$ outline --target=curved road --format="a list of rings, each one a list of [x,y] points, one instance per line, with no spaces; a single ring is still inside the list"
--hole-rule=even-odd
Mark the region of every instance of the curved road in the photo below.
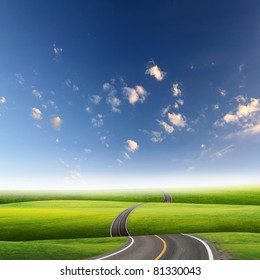
[[[162,191],[162,192],[164,196],[164,202],[167,203],[172,203],[172,198],[170,194],[164,191]]]
[[[183,234],[152,235],[140,236],[131,236],[128,231],[127,226],[127,220],[130,213],[136,208],[144,204],[144,202],[133,206],[123,211],[116,217],[111,225],[110,232],[111,237],[120,236],[128,236],[128,241],[126,245],[110,253],[105,254],[95,258],[100,260],[104,259],[113,260],[186,260],[212,260],[217,258],[217,252],[213,246],[208,244],[203,240],[194,236]],[[173,201],[171,197],[168,193],[164,192],[164,202],[169,203]]]

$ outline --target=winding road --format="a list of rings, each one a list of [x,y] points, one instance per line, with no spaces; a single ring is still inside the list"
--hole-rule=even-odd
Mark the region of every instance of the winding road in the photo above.
[[[116,217],[111,225],[110,232],[111,237],[122,236],[127,236],[128,238],[127,244],[113,252],[105,254],[94,259],[100,260],[104,259],[111,260],[212,260],[217,258],[217,252],[215,248],[207,243],[203,240],[197,237],[186,234],[171,234],[159,235],[133,236],[130,235],[127,228],[127,219],[131,212],[136,208],[144,204],[144,202],[133,206],[123,211]],[[164,198],[164,202],[168,203],[172,203],[172,198],[167,192],[163,192]]]

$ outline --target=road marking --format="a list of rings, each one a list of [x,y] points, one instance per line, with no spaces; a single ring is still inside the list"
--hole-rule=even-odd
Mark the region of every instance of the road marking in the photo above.
[[[201,242],[205,247],[207,251],[209,260],[214,260],[214,257],[211,249],[207,243],[201,239],[197,237],[191,235],[185,234],[181,234],[192,238],[193,238]]]
[[[134,243],[134,237],[133,239],[130,235],[129,238],[131,239],[131,243],[126,247],[118,251],[103,257],[96,259],[97,260],[102,260],[116,255],[130,248]]]
[[[113,237],[112,230],[113,229],[113,225],[117,217],[118,216],[116,216],[113,221],[110,227],[110,237]]]
[[[164,239],[157,235],[154,236],[161,240],[164,246],[163,247],[162,251],[160,253],[154,260],[158,260],[162,257],[165,252],[167,248],[167,245]]]

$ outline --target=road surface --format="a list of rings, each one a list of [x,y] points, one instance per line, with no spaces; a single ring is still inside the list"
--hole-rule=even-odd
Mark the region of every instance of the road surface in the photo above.
[[[162,191],[162,192],[164,196],[164,202],[167,203],[172,203],[172,198],[170,194],[164,191]]]
[[[110,232],[111,237],[122,236],[127,236],[128,238],[127,244],[120,248],[112,252],[97,257],[94,259],[123,260],[208,260],[217,259],[217,252],[213,246],[208,244],[203,240],[194,236],[183,234],[148,235],[144,236],[131,236],[127,228],[127,220],[130,213],[136,208],[144,204],[144,202],[133,206],[123,211],[116,217],[111,225]],[[169,203],[173,201],[171,197],[168,193],[164,192],[164,202]]]

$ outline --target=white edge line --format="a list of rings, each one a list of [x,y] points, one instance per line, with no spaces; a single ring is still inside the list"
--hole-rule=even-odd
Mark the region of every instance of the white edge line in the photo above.
[[[131,236],[127,236],[131,239],[131,243],[126,247],[118,251],[103,257],[96,259],[97,260],[101,260],[111,257],[120,253],[126,250],[131,247],[134,243],[134,238],[131,237]]]
[[[112,232],[112,228],[115,221],[118,216],[118,214],[113,220],[113,221],[110,227],[110,237],[113,237]]]
[[[185,234],[181,234],[192,238],[193,238],[199,241],[204,245],[206,249],[208,254],[209,260],[214,260],[214,257],[211,249],[207,243],[201,239],[197,237],[191,235]]]
[[[131,215],[134,210],[142,205],[142,203],[139,203],[141,204],[137,204],[139,205],[137,206],[133,209],[131,211],[128,215],[126,220],[125,223],[125,228],[127,233],[129,237],[131,237],[130,233],[129,233],[127,225],[128,223],[128,219],[130,215],[130,213]]]

